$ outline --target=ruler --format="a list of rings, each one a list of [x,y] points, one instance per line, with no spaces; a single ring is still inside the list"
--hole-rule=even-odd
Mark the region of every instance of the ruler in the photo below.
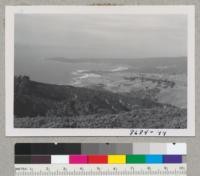
[[[15,176],[186,176],[187,169],[185,164],[132,164],[128,164],[124,165],[124,164],[111,165],[105,164],[101,165],[95,164],[90,165],[78,164],[73,165],[61,164],[39,164],[35,165],[31,164],[15,164]]]

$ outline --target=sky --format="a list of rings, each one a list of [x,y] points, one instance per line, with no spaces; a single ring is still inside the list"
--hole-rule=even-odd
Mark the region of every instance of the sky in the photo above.
[[[19,14],[15,16],[15,47],[29,47],[30,50],[43,53],[43,57],[51,57],[48,53],[54,53],[54,57],[61,57],[73,59],[88,58],[96,59],[103,58],[132,58],[171,57],[187,56],[187,19],[185,15],[123,15],[89,14],[85,15],[73,14],[58,15],[52,14]]]

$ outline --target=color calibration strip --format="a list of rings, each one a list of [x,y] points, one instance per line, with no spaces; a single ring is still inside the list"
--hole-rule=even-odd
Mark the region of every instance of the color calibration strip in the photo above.
[[[45,176],[49,175],[54,176],[59,176],[63,175],[72,176],[103,176],[153,176],[157,175],[162,176],[186,176],[187,172],[187,167],[185,163],[185,156],[187,153],[186,144],[180,143],[135,143],[131,144],[125,143],[121,144],[115,143],[97,143],[84,144],[76,143],[61,143],[57,144],[51,143],[33,143],[28,144],[15,144],[15,176]]]
[[[60,143],[56,144],[52,143],[17,143],[15,146],[15,155],[89,155],[93,154],[95,155],[99,155],[104,154],[108,155],[131,154],[142,154],[146,155],[150,154],[157,155],[155,154],[166,155],[185,155],[187,154],[187,150],[186,145],[185,143],[81,143]]]
[[[46,155],[42,155],[44,156],[38,155],[32,155],[28,156],[16,155],[15,158],[15,164],[157,164],[168,163],[173,164],[182,163],[182,155],[50,155],[52,156]]]
[[[105,143],[107,144],[99,143],[82,144],[78,143],[61,143],[57,144],[51,143],[31,143],[29,144],[21,143],[15,145],[15,163],[18,164],[147,164],[176,163],[183,163],[183,156],[186,155],[186,144],[182,143],[132,143],[134,144],[125,143],[121,144],[117,143]]]

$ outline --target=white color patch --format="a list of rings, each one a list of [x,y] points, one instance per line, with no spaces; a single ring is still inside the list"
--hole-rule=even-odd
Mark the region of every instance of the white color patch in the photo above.
[[[51,155],[51,163],[54,164],[68,164],[69,162],[69,156],[67,155]]]
[[[167,143],[167,154],[169,154],[174,155],[172,154],[179,155],[177,154],[186,155],[187,153],[187,147],[185,143],[177,143],[173,144],[169,143],[168,145]]]

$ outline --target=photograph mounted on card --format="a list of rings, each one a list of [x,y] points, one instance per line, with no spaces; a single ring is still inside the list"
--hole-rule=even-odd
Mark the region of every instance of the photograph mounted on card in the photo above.
[[[195,17],[194,6],[6,6],[5,50],[6,78],[6,136],[13,136],[191,136],[195,135],[195,71],[194,67],[195,31]]]

